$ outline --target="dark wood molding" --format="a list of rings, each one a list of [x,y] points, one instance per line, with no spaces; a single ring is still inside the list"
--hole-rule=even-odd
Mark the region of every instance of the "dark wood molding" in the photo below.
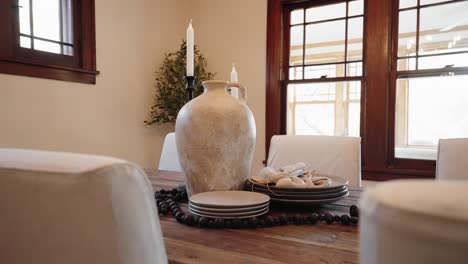
[[[398,33],[398,21],[394,17],[398,13],[393,9],[398,6],[398,0],[364,0],[364,14],[363,71],[361,95],[361,107],[362,169],[362,178],[368,180],[384,180],[402,178],[435,178],[435,161],[400,159],[394,157],[395,86],[396,78],[394,63],[396,62],[396,51],[395,44]],[[267,161],[270,142],[272,135],[285,134],[285,110],[282,101],[285,97],[286,87],[283,80],[287,75],[287,52],[283,50],[284,43],[282,23],[284,9],[291,4],[298,5],[306,5],[313,1],[315,5],[322,0],[300,1],[276,0],[268,0],[267,35],[267,61],[266,84],[266,130],[265,147]],[[330,1],[323,1],[323,3],[330,3]]]
[[[0,73],[42,78],[66,81],[90,84],[96,84],[96,76],[100,73],[97,71],[90,71],[79,68],[74,68],[51,65],[33,64],[33,63],[10,60],[4,60],[0,59]]]
[[[74,41],[73,52],[73,56],[61,55],[23,48],[19,47],[19,35],[18,18],[16,9],[12,8],[13,1],[1,1],[0,6],[0,39],[2,42],[0,45],[0,73],[37,77],[90,84],[96,84],[96,75],[100,74],[96,69],[96,49],[94,0],[83,0],[79,1],[73,1],[73,37]]]

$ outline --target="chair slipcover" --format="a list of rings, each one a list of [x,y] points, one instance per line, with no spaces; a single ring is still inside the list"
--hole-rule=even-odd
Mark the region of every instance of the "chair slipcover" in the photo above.
[[[468,200],[466,196],[468,192],[468,182],[464,181],[405,180],[398,180],[389,182],[381,183],[374,188],[366,190],[360,202],[360,264],[392,264],[397,263],[402,264],[409,263],[416,264],[449,263],[453,264],[460,263],[467,263],[468,259]]]
[[[159,164],[158,169],[162,170],[175,171],[182,171],[178,156],[177,150],[176,143],[175,133],[173,131],[172,133],[168,133],[165,138],[163,146]]]
[[[436,177],[438,179],[446,180],[461,179],[468,180],[468,138],[457,138],[455,139],[443,139],[439,140],[439,145],[437,162]]]
[[[352,137],[324,136],[294,136],[278,135],[272,137],[268,157],[267,166],[279,169],[280,167],[298,162],[304,162],[307,169],[315,169],[321,174],[343,177],[349,181],[351,186],[361,186],[361,173],[360,150],[360,138]]]
[[[12,149],[0,149],[0,263],[29,264],[77,264],[90,263],[113,264],[142,264],[167,263],[167,259],[151,186],[144,172],[137,166],[122,160],[107,157],[40,151]]]

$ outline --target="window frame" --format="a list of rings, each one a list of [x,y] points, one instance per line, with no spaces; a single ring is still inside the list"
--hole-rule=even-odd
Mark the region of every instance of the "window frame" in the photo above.
[[[24,48],[21,48],[19,42],[19,9],[17,0],[10,0],[0,3],[0,40],[4,45],[0,45],[0,73],[12,74],[50,79],[91,84],[96,84],[96,75],[100,74],[96,69],[95,22],[95,5],[94,0],[73,0],[73,56],[57,54]]]

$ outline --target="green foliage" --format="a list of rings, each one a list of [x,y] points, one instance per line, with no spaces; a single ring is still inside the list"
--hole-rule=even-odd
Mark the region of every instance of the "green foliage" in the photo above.
[[[178,112],[187,101],[186,82],[185,83],[186,69],[186,44],[184,39],[179,50],[172,53],[166,54],[162,64],[156,74],[156,80],[155,103],[151,108],[150,115],[150,119],[145,121],[145,124],[149,125],[167,123],[175,123]],[[203,93],[203,87],[201,83],[206,80],[213,79],[215,74],[207,71],[207,61],[195,45],[194,51],[195,53],[194,70],[196,78],[194,86],[193,98]]]

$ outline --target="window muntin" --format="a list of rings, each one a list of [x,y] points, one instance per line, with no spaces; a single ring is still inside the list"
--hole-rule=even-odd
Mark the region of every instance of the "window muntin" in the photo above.
[[[286,133],[294,135],[343,135],[360,136],[360,109],[361,87],[363,71],[363,1],[344,1],[340,3],[316,6],[312,5],[287,10],[289,17],[290,24],[286,33],[289,37],[286,47],[288,51],[288,71],[285,78],[287,99],[286,108]]]
[[[468,111],[468,90],[466,86],[468,79],[468,1],[434,1],[424,0],[416,1],[400,0],[397,51],[395,78],[395,147],[394,152],[396,158],[431,160],[435,160],[437,155],[437,146],[439,138],[468,137],[468,121],[465,116]]]

